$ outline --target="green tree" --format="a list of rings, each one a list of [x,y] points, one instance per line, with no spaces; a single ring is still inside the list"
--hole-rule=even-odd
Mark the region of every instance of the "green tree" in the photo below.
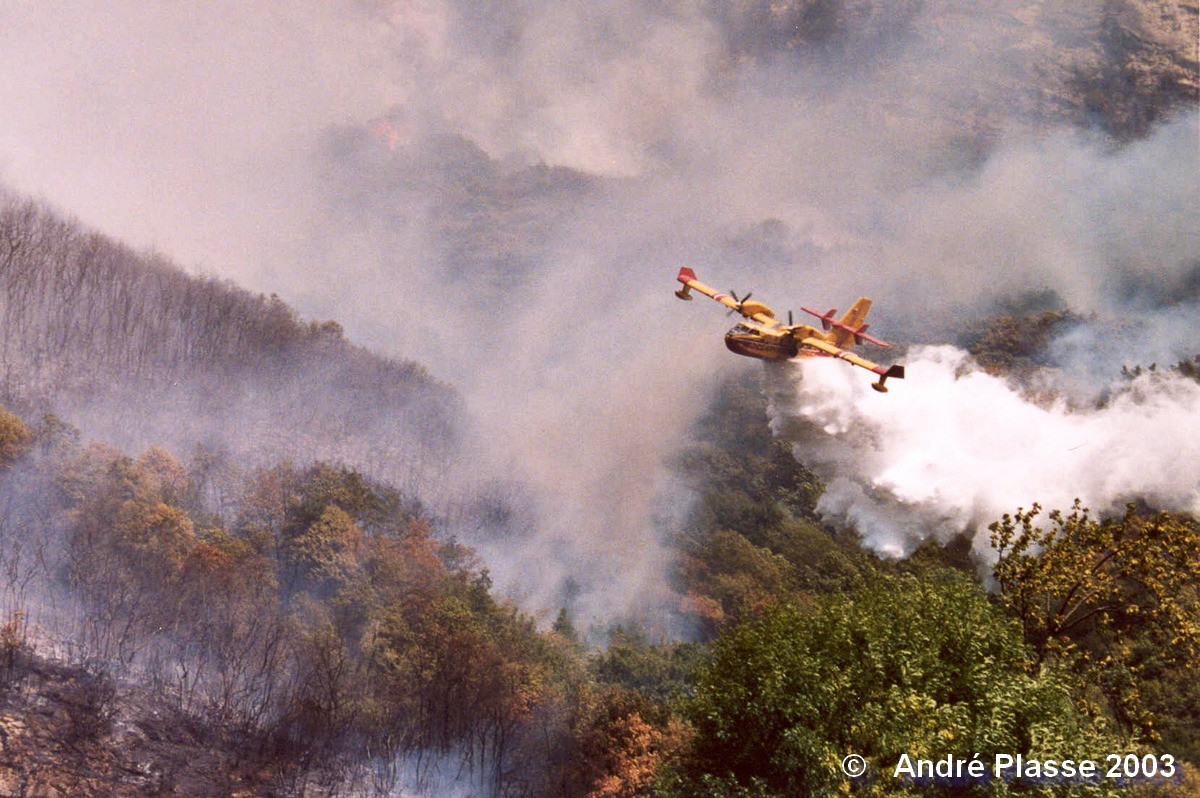
[[[497,604],[488,591],[491,583],[483,576],[461,582],[453,573],[441,585],[440,595],[425,602],[405,602],[383,609],[367,644],[372,670],[377,676],[371,701],[373,733],[385,748],[395,751],[459,751],[499,784],[523,730],[546,695],[550,666],[556,655],[528,618],[509,606]]]
[[[965,335],[968,349],[982,367],[992,373],[1013,373],[1021,375],[1049,362],[1046,350],[1050,341],[1063,327],[1074,320],[1071,314],[1055,310],[1044,309],[1021,316],[1001,315],[989,318],[973,326]]]
[[[65,575],[89,608],[86,637],[96,656],[126,659],[132,657],[150,630],[173,626],[178,616],[179,584],[185,558],[196,540],[193,522],[185,511],[167,501],[163,491],[168,482],[158,467],[165,467],[167,476],[179,476],[173,461],[164,453],[136,462],[102,445],[91,445],[61,465],[55,477],[56,492],[69,520]]]
[[[571,618],[570,614],[566,608],[561,607],[552,625],[551,631],[559,636],[568,643],[574,646],[578,646],[580,642],[579,636]]]
[[[419,509],[407,506],[396,490],[369,480],[356,470],[318,462],[294,479],[287,509],[289,523],[295,527],[304,528],[316,521],[329,505],[335,505],[350,516],[356,525],[368,535],[385,534],[401,534],[406,531],[408,524],[419,516]]]
[[[1045,757],[1099,755],[1119,743],[1105,731],[1103,719],[1078,710],[1069,674],[1049,668],[1034,676],[1026,672],[1026,651],[1019,626],[992,606],[981,587],[961,575],[946,573],[939,578],[882,577],[853,595],[826,597],[812,604],[777,606],[762,617],[737,626],[715,642],[713,660],[699,671],[695,695],[686,712],[695,730],[693,746],[658,782],[664,795],[827,795],[850,786],[839,765],[851,752],[865,756],[875,777],[855,786],[866,795],[936,794],[944,788],[910,785],[892,775],[901,755],[931,759],[952,755],[969,760],[978,753],[988,763],[997,752]],[[999,781],[969,788],[980,794],[1001,794],[1011,786]],[[946,786],[944,794],[963,794],[960,788]]]
[[[1038,663],[1061,659],[1102,687],[1116,714],[1134,733],[1154,740],[1159,719],[1142,698],[1147,680],[1163,676],[1182,684],[1181,671],[1200,678],[1196,663],[1200,658],[1200,528],[1194,520],[1165,513],[1147,515],[1131,504],[1122,517],[1095,521],[1077,500],[1070,513],[1048,512],[1048,525],[1038,526],[1039,506],[1007,516],[991,526],[992,544],[999,556],[993,572],[1001,590],[1002,603],[1020,622]]]
[[[618,626],[611,630],[607,649],[594,655],[590,662],[590,670],[598,684],[621,687],[634,692],[660,707],[668,707],[690,694],[693,675],[705,651],[698,644],[667,641],[652,642],[646,633],[636,627]],[[642,707],[641,714],[649,719],[652,714]]]
[[[690,555],[681,563],[681,573],[688,590],[685,601],[690,611],[702,621],[706,632],[712,632],[727,624],[761,611],[782,597],[792,567],[785,559],[751,543],[747,538],[733,531],[721,530],[705,537],[690,547]]]
[[[702,632],[707,636],[796,592],[826,593],[851,589],[878,566],[853,539],[839,539],[833,531],[821,525],[815,507],[824,487],[818,478],[795,459],[793,444],[775,438],[767,421],[767,398],[758,382],[747,373],[721,384],[706,416],[695,425],[694,442],[677,457],[675,467],[685,483],[691,486],[699,498],[676,545],[684,552],[675,576],[685,611],[696,617]]]
[[[288,540],[284,553],[288,563],[301,583],[322,594],[333,594],[344,588],[361,574],[364,545],[363,534],[348,514],[336,505],[331,504],[325,507],[317,519],[301,532]]]

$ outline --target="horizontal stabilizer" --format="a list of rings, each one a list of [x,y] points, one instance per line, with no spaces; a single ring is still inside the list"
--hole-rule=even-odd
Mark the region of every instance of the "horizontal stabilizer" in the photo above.
[[[805,306],[801,310],[819,318],[825,331],[838,330],[830,339],[837,346],[849,346],[851,341],[859,346],[865,341],[886,348],[891,348],[889,343],[866,334],[870,325],[864,322],[866,314],[870,307],[870,300],[864,297],[859,299],[842,320],[834,318],[838,310],[832,309],[823,314]]]
[[[801,307],[802,311],[810,314],[820,319],[824,330],[829,331],[834,325],[834,318],[837,312],[837,309],[830,309],[827,313],[823,314],[813,309],[806,307]]]

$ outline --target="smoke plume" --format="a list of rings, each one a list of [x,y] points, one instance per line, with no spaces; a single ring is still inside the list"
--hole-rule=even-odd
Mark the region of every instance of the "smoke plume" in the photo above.
[[[481,547],[501,585],[550,612],[570,598],[587,619],[659,602],[667,557],[653,522],[673,450],[703,409],[706,380],[729,365],[716,309],[674,302],[672,277],[684,263],[721,289],[749,290],[786,312],[787,303],[843,307],[860,293],[876,297],[873,323],[886,337],[933,342],[1002,295],[1051,290],[1079,313],[1124,313],[1133,301],[1148,320],[1170,303],[1143,290],[1156,285],[1170,298],[1196,281],[1195,115],[1147,114],[1134,136],[1098,132],[1085,76],[1104,76],[1105,9],[1016,2],[811,2],[725,4],[620,0],[607,2],[305,1],[287,7],[149,6],[143,3],[19,4],[0,11],[0,177],[18,189],[42,195],[109,233],[293,303],[304,315],[338,319],[351,340],[424,364],[464,394],[479,443],[441,487],[461,497],[453,531]],[[1164,357],[1197,331],[1186,317],[1165,331]],[[1079,337],[1070,359],[1089,380],[1090,344]],[[920,384],[922,367],[915,362],[906,390]]]

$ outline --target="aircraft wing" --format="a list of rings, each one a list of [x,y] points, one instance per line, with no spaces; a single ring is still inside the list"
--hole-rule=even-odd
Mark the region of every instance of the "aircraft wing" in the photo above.
[[[757,322],[764,327],[763,331],[773,335],[773,329],[784,326],[775,318],[774,311],[761,302],[749,300],[749,293],[740,300],[733,296],[722,293],[699,281],[692,269],[685,267],[680,269],[677,279],[684,286],[675,293],[681,299],[691,299],[690,291],[694,290],[711,298],[747,318]]]
[[[827,341],[809,336],[800,341],[801,346],[813,348],[862,368],[866,369],[880,376],[880,380],[872,385],[877,391],[886,392],[884,385],[887,378],[892,377],[899,379],[904,379],[904,367],[900,365],[893,365],[889,367],[882,366],[838,347]]]

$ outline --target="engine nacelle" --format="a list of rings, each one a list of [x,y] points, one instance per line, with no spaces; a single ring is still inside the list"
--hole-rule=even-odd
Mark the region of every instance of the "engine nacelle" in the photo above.
[[[742,314],[748,316],[753,316],[761,314],[771,318],[775,316],[774,311],[763,303],[756,301],[747,300],[740,303],[739,307]]]

